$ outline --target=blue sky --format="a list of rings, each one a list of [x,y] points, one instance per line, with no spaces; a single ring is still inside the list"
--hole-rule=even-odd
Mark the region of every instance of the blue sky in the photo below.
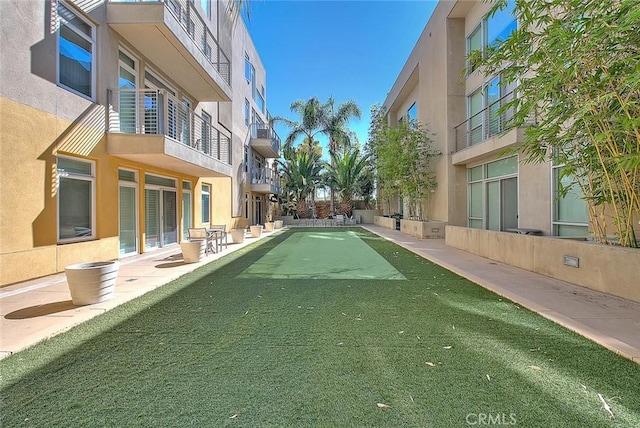
[[[432,13],[438,1],[412,0],[380,1],[376,0],[325,1],[303,0],[290,1],[274,0],[253,0],[250,6],[251,16],[247,26],[267,72],[267,106],[272,116],[282,116],[295,120],[299,118],[288,108],[293,101],[317,96],[324,103],[331,95],[338,103],[351,99],[358,103],[362,111],[362,120],[351,122],[350,127],[357,134],[361,145],[366,142],[371,106],[383,102]],[[278,124],[275,129],[284,141],[288,133],[288,128]],[[324,137],[317,139],[325,143]]]

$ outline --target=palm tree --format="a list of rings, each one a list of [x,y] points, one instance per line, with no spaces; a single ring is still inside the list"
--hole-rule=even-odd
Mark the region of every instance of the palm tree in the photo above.
[[[310,207],[307,201],[308,196],[313,197],[317,185],[320,181],[322,166],[318,155],[301,150],[296,152],[288,152],[292,156],[283,163],[279,162],[285,193],[291,197],[296,203],[297,214],[299,218],[306,218],[310,217]]]
[[[328,101],[324,106],[325,113],[323,117],[324,121],[324,128],[323,132],[327,135],[329,142],[328,148],[331,159],[331,165],[334,165],[333,160],[336,153],[340,147],[345,148],[350,147],[355,134],[347,128],[347,122],[353,118],[360,119],[361,115],[361,111],[358,105],[354,101],[350,100],[342,103],[335,108],[335,100],[331,96]],[[330,186],[330,212],[334,214],[334,188]]]
[[[324,118],[324,132],[327,136],[329,140],[329,145],[328,147],[330,155],[335,154],[340,147],[348,147],[352,145],[355,134],[346,127],[347,123],[353,118],[360,119],[361,115],[361,109],[354,101],[350,100],[342,103],[336,108],[334,107],[335,101],[331,96],[328,101],[324,106],[325,111]]]
[[[353,197],[360,192],[362,186],[366,184],[367,176],[368,155],[361,155],[359,149],[355,148],[346,148],[341,152],[336,152],[332,157],[332,161],[330,165],[326,165],[327,171],[327,181],[330,185],[340,196],[340,212],[350,217],[353,211]]]
[[[291,111],[297,113],[300,117],[300,121],[295,121],[279,116],[272,119],[271,122],[281,122],[291,129],[283,145],[283,152],[285,159],[290,160],[296,159],[296,153],[305,152],[309,154],[309,163],[312,159],[314,163],[320,165],[319,160],[322,154],[317,151],[315,136],[320,133],[323,133],[325,128],[325,106],[321,104],[317,97],[313,97],[306,101],[300,100],[293,102],[290,106]],[[302,136],[303,138],[303,144],[306,146],[304,150],[294,148],[295,141]],[[311,202],[312,208],[315,207],[315,186],[314,190],[311,194]]]
[[[304,136],[304,142],[309,145],[309,152],[311,152],[313,143],[317,134],[324,132],[325,126],[325,112],[324,107],[320,102],[317,97],[313,97],[306,101],[298,100],[290,104],[290,110],[300,116],[301,121],[295,121],[279,116],[272,119],[273,122],[282,122],[292,130],[284,141],[283,152],[292,148],[295,142],[300,136]]]

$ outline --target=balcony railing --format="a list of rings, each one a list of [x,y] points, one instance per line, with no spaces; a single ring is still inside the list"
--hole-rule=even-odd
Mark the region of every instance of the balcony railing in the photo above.
[[[274,192],[275,193],[280,193],[280,176],[273,169],[269,167],[256,168],[250,167],[250,179],[252,185],[269,185]]]
[[[280,153],[281,143],[280,137],[278,135],[275,131],[269,124],[253,123],[250,127],[250,133],[251,139],[268,140],[270,141],[271,155],[264,157],[278,157]]]
[[[510,93],[495,101],[485,108],[455,127],[455,152],[465,149],[488,139],[496,136],[507,130],[511,125],[514,114],[514,110],[510,108],[500,112],[501,107],[513,99],[515,92]],[[536,117],[532,116],[526,120],[528,124],[534,123]]]
[[[197,114],[165,90],[148,90],[120,89],[119,91],[109,92],[108,97],[110,106],[116,107],[117,112],[110,108],[109,119],[109,133],[115,133],[162,135],[191,147],[226,164],[231,164],[231,139],[214,126],[209,119]]]
[[[205,20],[201,17],[192,0],[157,0],[153,3],[164,3],[166,9],[174,16],[188,36],[195,44],[204,55],[207,60],[216,70],[227,84],[231,86],[231,64],[228,58],[219,46],[218,42],[205,23]],[[107,0],[113,3],[140,3],[149,2],[149,0]],[[211,2],[211,6],[214,7],[218,2]]]

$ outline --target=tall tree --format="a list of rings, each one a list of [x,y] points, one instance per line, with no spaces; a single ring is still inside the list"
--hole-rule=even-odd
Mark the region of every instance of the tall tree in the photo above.
[[[372,109],[372,120],[369,132],[369,139],[367,147],[371,152],[375,163],[377,182],[377,187],[384,197],[401,196],[409,202],[409,216],[420,218],[428,216],[430,195],[438,185],[432,163],[442,153],[433,147],[433,134],[426,128],[415,120],[406,121],[389,128],[386,122],[384,110],[377,106]]]
[[[498,76],[506,84],[518,82],[517,96],[501,107],[515,112],[513,126],[528,125],[531,117],[536,117],[536,123],[525,128],[525,141],[519,149],[528,161],[545,162],[550,159],[562,168],[565,178],[573,177],[574,186],[579,186],[587,202],[591,226],[596,242],[609,243],[608,231],[612,225],[620,245],[632,247],[638,246],[634,228],[640,216],[640,22],[640,10],[636,0],[601,1],[593,0],[514,0],[519,25],[506,39],[471,54],[469,59],[485,76]],[[507,5],[507,0],[499,0],[489,14],[496,13]]]
[[[313,151],[313,144],[316,135],[324,132],[325,128],[325,106],[319,101],[317,97],[312,97],[306,101],[300,100],[294,101],[290,106],[291,111],[298,114],[300,118],[298,121],[279,116],[272,119],[275,122],[280,122],[290,128],[290,132],[284,142],[284,149],[286,150],[293,147],[297,139],[302,136],[305,143],[309,145],[309,152]]]
[[[334,164],[334,157],[340,147],[344,148],[350,147],[356,135],[348,129],[347,124],[352,119],[360,119],[361,115],[361,111],[359,107],[355,102],[351,100],[341,103],[336,108],[334,98],[330,97],[328,101],[324,106],[325,111],[323,116],[324,122],[324,128],[323,132],[327,135],[329,142],[328,148],[332,167]],[[334,214],[334,188],[330,186],[330,212]]]

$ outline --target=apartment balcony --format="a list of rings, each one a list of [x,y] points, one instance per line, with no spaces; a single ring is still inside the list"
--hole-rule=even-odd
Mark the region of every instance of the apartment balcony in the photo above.
[[[253,123],[250,128],[250,145],[253,150],[266,158],[278,158],[280,155],[281,139],[269,124],[261,124]]]
[[[455,165],[465,165],[478,160],[498,154],[508,148],[518,146],[524,142],[524,127],[510,127],[514,113],[510,108],[501,112],[501,107],[513,98],[514,94],[510,93],[491,104],[465,121],[455,127],[455,147],[451,162]],[[532,116],[527,120],[527,124],[533,124],[536,119]]]
[[[261,168],[251,169],[249,173],[251,191],[253,192],[265,194],[280,194],[281,190],[280,185],[280,176],[269,167],[263,167]]]
[[[215,38],[190,0],[158,0],[154,1],[134,0],[107,0],[107,24],[150,60],[153,64],[200,101],[231,101],[232,94],[231,85],[231,74],[229,57],[223,52]]]
[[[217,128],[208,120],[187,108],[176,98],[162,90],[132,90],[122,89],[118,91],[109,91],[107,151],[111,155],[152,166],[199,177],[208,177],[217,176],[232,177],[231,153],[231,137]]]

